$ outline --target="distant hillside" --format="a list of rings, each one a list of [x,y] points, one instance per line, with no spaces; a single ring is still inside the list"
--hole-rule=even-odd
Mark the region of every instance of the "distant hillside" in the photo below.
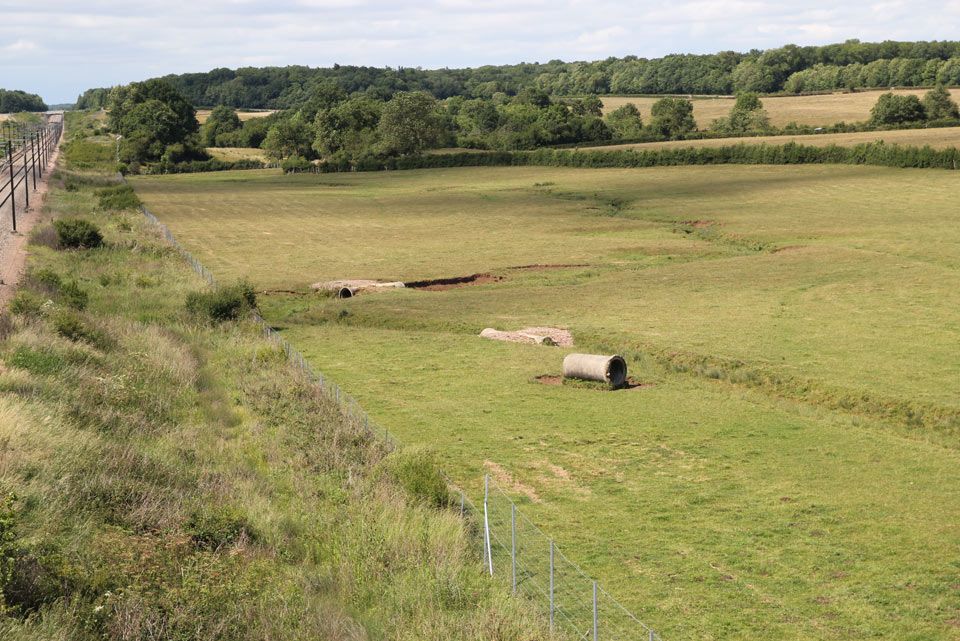
[[[703,55],[675,54],[650,60],[633,56],[590,62],[555,61],[460,69],[379,68],[335,65],[329,69],[301,66],[229,69],[221,68],[207,72],[165,76],[197,106],[227,105],[238,108],[288,108],[300,106],[317,94],[330,91],[361,92],[384,99],[401,90],[425,90],[442,99],[453,96],[490,97],[498,93],[513,95],[525,88],[535,88],[554,95],[615,94],[697,94],[722,95],[746,91],[765,93],[824,91],[839,89],[930,86],[937,83],[960,85],[960,41],[864,43],[852,40],[839,44],[804,47],[789,45],[775,49],[742,53],[729,51]],[[78,108],[96,108],[104,105],[107,89],[91,89],[78,98]]]
[[[47,111],[48,107],[40,96],[35,94],[29,94],[20,90],[8,90],[0,88],[0,113],[14,113],[26,111],[32,112],[43,111]]]

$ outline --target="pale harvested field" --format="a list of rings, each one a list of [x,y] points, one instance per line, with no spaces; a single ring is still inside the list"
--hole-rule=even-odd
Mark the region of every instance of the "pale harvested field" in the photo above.
[[[868,119],[870,111],[877,99],[886,89],[852,93],[839,93],[823,95],[775,97],[762,99],[773,126],[783,126],[794,120],[800,125],[825,126],[840,122],[856,122]],[[735,102],[733,97],[694,97],[694,118],[699,128],[706,129],[713,120],[726,116]],[[629,103],[635,104],[640,111],[645,121],[649,120],[651,106],[659,97],[634,97],[608,96],[602,98],[605,112]],[[899,94],[911,94],[922,96],[927,89],[904,89],[893,92]],[[954,100],[960,97],[960,89],[952,89]]]
[[[238,109],[237,113],[241,121],[244,121],[256,118],[265,117],[275,113],[276,110],[250,111],[239,111]],[[201,109],[197,111],[197,119],[201,125],[207,120],[212,110],[206,109]]]
[[[256,148],[241,148],[227,147],[219,148],[211,147],[206,149],[209,154],[218,160],[229,161],[246,160],[248,159],[266,161],[267,157],[263,150]]]
[[[781,145],[791,142],[814,146],[826,146],[831,145],[848,146],[879,141],[908,146],[928,146],[938,149],[954,147],[960,147],[960,127],[882,131],[830,134],[767,136],[723,138],[609,145],[586,148],[592,150],[651,149],[694,147],[720,147],[741,144],[762,144]]]

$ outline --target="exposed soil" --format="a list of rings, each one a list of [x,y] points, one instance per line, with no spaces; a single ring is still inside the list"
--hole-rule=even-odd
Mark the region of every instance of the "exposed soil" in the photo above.
[[[537,344],[543,345],[567,347],[573,346],[573,336],[569,330],[551,327],[529,327],[514,331],[502,331],[491,328],[484,329],[479,335],[484,338],[509,342]]]
[[[505,277],[493,275],[488,273],[479,273],[467,276],[453,277],[405,282],[405,287],[427,291],[441,291],[471,285],[476,285],[493,283],[503,281]]]
[[[806,246],[800,245],[788,245],[790,246],[785,246],[774,249],[771,253],[775,254],[784,253],[793,253],[801,251],[807,248]]]
[[[716,222],[711,220],[699,220],[692,220],[684,221],[680,224],[684,225],[699,229],[710,227],[716,224]]]
[[[544,374],[544,375],[535,376],[534,380],[541,384],[545,385],[554,386],[558,386],[562,385],[563,381],[563,377],[559,375],[550,375]]]
[[[597,391],[610,391],[631,390],[654,387],[654,383],[649,383],[643,382],[631,377],[627,381],[625,385],[619,388],[611,388],[604,386],[596,386]],[[541,384],[551,386],[562,386],[564,378],[560,375],[545,374],[534,377],[534,380]]]
[[[507,269],[514,270],[523,270],[538,271],[560,269],[568,268],[589,267],[589,264],[579,263],[581,264],[534,264],[508,267]]]
[[[512,475],[500,465],[492,461],[487,460],[483,462],[483,467],[488,470],[496,482],[501,488],[505,488],[517,493],[521,493],[525,495],[532,501],[536,503],[542,502],[539,496],[534,488],[514,479]]]

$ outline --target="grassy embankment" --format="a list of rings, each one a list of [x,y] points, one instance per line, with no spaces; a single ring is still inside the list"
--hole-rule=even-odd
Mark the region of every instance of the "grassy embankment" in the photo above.
[[[135,179],[137,191],[182,240],[220,277],[249,276],[261,291],[265,314],[323,370],[341,382],[377,418],[407,442],[443,445],[443,465],[477,494],[482,472],[491,470],[568,552],[667,638],[850,639],[873,637],[953,638],[960,611],[954,559],[960,557],[958,326],[956,187],[955,173],[838,166],[726,167],[613,170],[503,168],[296,176],[267,171]],[[475,335],[485,325],[511,330],[531,323],[570,326],[581,350],[619,350],[643,386],[615,393],[535,383],[535,375],[559,372],[563,349],[485,342]],[[397,291],[340,301],[309,295],[309,282],[331,278],[419,279],[480,273],[505,277],[500,282],[443,291]]]
[[[204,285],[135,210],[110,210],[95,191],[111,184],[112,147],[75,139],[90,128],[73,113],[68,117],[72,136],[45,210],[50,217],[84,217],[100,227],[106,242],[100,249],[56,250],[56,233],[45,223],[35,232],[27,278],[9,315],[0,316],[0,546],[0,639],[44,639],[526,639],[541,638],[538,621],[482,574],[474,540],[454,511],[429,504],[434,495],[413,490],[412,478],[426,481],[418,487],[435,487],[436,475],[426,455],[410,452],[389,454],[287,364],[281,351],[263,339],[252,321],[213,323],[185,312],[184,298]],[[128,196],[114,194],[113,203],[130,205]]]

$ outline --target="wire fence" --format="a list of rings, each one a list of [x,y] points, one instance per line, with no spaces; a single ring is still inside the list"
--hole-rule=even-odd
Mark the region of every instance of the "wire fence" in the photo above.
[[[484,498],[479,509],[455,483],[445,475],[452,491],[458,496],[460,515],[477,523],[482,534],[484,570],[491,576],[508,582],[513,594],[525,596],[538,606],[548,620],[551,634],[557,639],[580,639],[586,641],[663,641],[651,627],[642,622],[560,551],[554,541],[529,520],[503,490],[488,476],[484,477]],[[312,368],[302,354],[264,320],[258,312],[252,316],[261,327],[265,337],[283,350],[291,365],[303,372],[318,389],[334,401],[346,417],[365,426],[371,435],[384,441],[389,450],[399,449],[401,443],[387,428],[374,422],[356,400],[330,379]],[[194,270],[211,286],[217,285],[213,273],[177,241],[167,226],[145,207],[140,207],[143,214],[181,254]]]
[[[0,142],[0,210],[10,203],[11,230],[17,232],[17,212],[24,213],[30,206],[30,193],[38,189],[38,181],[42,179],[54,149],[59,142],[63,128],[62,114],[53,114],[43,125],[26,125],[19,123],[14,126],[7,120],[0,129],[3,133]]]

